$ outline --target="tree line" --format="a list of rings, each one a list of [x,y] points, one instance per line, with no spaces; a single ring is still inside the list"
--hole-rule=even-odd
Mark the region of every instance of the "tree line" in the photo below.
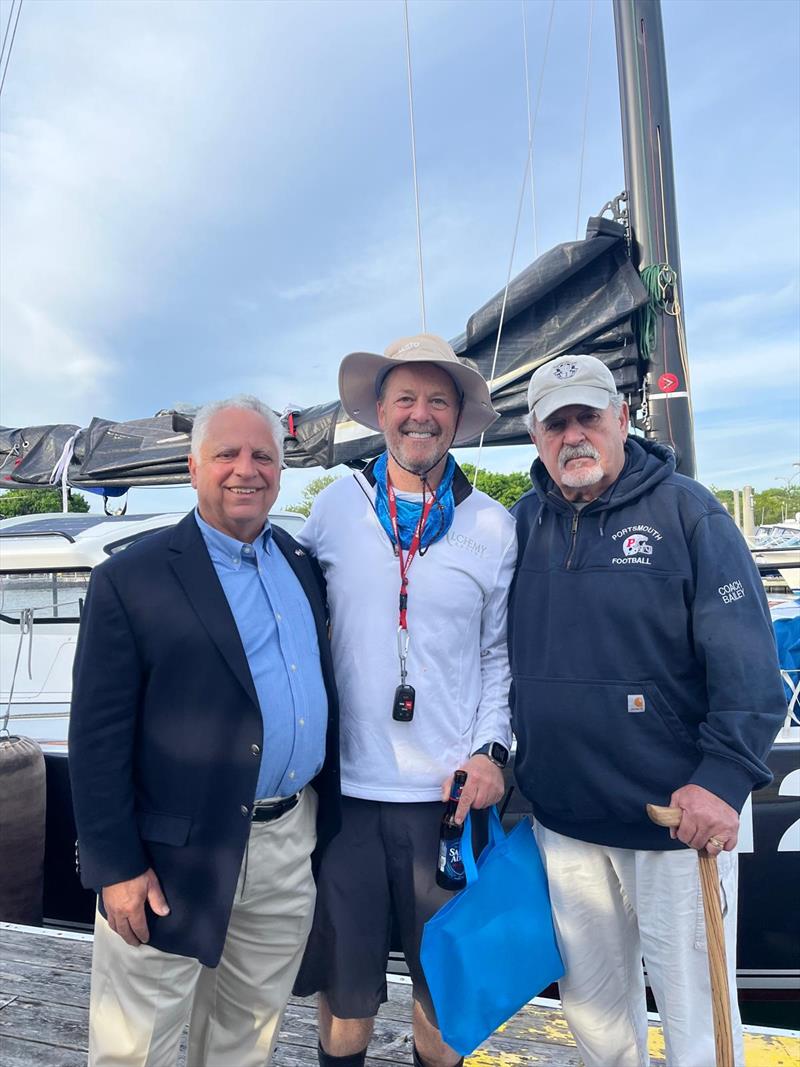
[[[6,490],[0,493],[0,519],[29,514],[37,514],[62,511],[61,490],[54,488],[21,488]],[[800,513],[800,486],[787,485],[783,488],[770,488],[754,493],[755,525],[775,524]],[[500,473],[483,469],[478,473],[477,488],[509,508],[532,486],[527,472]],[[335,475],[325,474],[314,479],[303,489],[300,501],[288,506],[286,510],[308,517],[316,495],[337,479]],[[85,496],[70,489],[68,494],[69,512],[89,512],[89,504]],[[733,491],[710,486],[711,491],[733,516]],[[473,482],[475,469],[472,464],[465,463],[460,466],[469,481]]]

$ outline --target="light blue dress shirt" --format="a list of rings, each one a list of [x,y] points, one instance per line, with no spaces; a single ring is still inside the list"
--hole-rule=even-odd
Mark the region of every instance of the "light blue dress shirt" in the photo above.
[[[292,795],[308,783],[319,771],[324,760],[327,723],[327,698],[322,675],[315,624],[309,602],[294,572],[273,539],[269,520],[252,545],[240,542],[206,523],[195,509],[196,519],[233,615],[250,668],[263,720],[263,746],[255,799]]]

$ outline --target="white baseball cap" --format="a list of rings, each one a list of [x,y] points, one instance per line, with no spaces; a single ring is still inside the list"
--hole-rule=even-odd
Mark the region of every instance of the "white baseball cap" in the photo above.
[[[531,377],[527,393],[528,407],[538,421],[543,421],[560,408],[572,405],[584,405],[599,409],[607,408],[612,397],[618,394],[612,373],[600,359],[587,355],[560,356],[539,367]]]

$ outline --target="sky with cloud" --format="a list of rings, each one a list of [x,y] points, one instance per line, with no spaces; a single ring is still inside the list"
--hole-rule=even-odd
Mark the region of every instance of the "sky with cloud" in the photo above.
[[[351,349],[382,350],[391,339],[420,329],[403,3],[293,0],[24,0],[0,111],[0,423],[9,426],[143,417],[178,403],[254,391],[278,409],[334,398],[338,363]],[[800,7],[791,0],[663,0],[686,316],[700,479],[709,484],[766,488],[800,470],[800,431],[798,54]],[[470,314],[505,284],[527,151],[523,8],[517,0],[410,0],[409,9],[428,328],[449,338],[461,333]],[[531,97],[542,84],[534,145],[535,218],[526,197],[513,273],[546,249],[575,235],[624,184],[612,9],[608,0],[556,0],[543,72],[551,3],[528,0],[525,9]],[[189,507],[190,489],[134,490],[130,511]],[[531,448],[485,451],[484,464],[505,471],[528,468]],[[279,505],[294,502],[314,472],[288,471]],[[590,12],[592,35],[583,181],[579,190]],[[11,0],[1,0],[0,31],[5,29]]]

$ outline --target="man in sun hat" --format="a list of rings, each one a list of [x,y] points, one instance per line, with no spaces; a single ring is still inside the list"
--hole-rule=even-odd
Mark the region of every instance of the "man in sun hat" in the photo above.
[[[497,419],[485,380],[440,337],[424,334],[394,342],[383,355],[359,352],[348,355],[340,367],[339,388],[343,408],[354,420],[384,434],[387,449],[362,472],[335,482],[318,496],[299,539],[318,559],[327,581],[335,672],[341,707],[343,827],[321,864],[315,923],[295,990],[302,995],[320,992],[320,1063],[325,1067],[356,1067],[363,1064],[379,1004],[386,1000],[385,974],[393,925],[400,937],[414,986],[414,1062],[432,1067],[451,1067],[461,1060],[442,1040],[418,958],[422,926],[452,895],[435,884],[439,828],[453,772],[462,767],[468,775],[457,817],[499,801],[504,790],[502,773],[511,741],[508,700],[509,674],[505,632],[507,594],[516,555],[515,522],[500,504],[472,488],[448,450],[474,440]]]
[[[538,841],[548,874],[555,925],[567,973],[560,984],[565,1013],[586,1067],[641,1067],[649,1062],[642,956],[664,1027],[667,1061],[674,1067],[705,1067],[715,1060],[709,975],[695,850],[705,848],[719,860],[737,1065],[743,1063],[739,1014],[735,998],[736,846],[740,811],[751,790],[772,779],[764,761],[786,712],[771,625],[761,582],[747,546],[729,516],[705,487],[676,473],[673,453],[656,442],[628,436],[628,409],[606,364],[591,356],[563,356],[544,364],[533,374],[528,393],[531,435],[540,455],[532,467],[533,488],[515,507],[520,548],[509,620],[517,781],[533,806]],[[684,813],[673,837],[647,819],[646,803],[676,806]]]

